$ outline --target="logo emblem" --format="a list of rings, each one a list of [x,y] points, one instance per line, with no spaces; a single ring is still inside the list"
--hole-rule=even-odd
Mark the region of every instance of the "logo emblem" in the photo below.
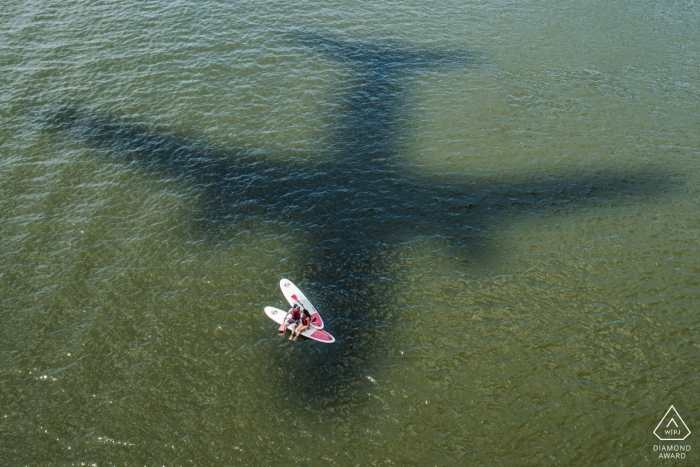
[[[661,441],[681,441],[686,439],[691,433],[689,429],[676,410],[672,404],[653,432]]]

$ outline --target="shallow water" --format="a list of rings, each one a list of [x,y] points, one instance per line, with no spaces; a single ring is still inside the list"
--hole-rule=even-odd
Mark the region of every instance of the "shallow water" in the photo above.
[[[0,13],[0,68],[3,78],[0,113],[0,457],[6,465],[644,465],[659,463],[653,431],[672,403],[692,432],[700,419],[698,365],[700,119],[700,6],[694,2],[420,2],[163,3],[10,1]],[[297,283],[320,311],[337,344],[286,341],[262,312],[265,305],[286,306],[277,284],[283,276]],[[698,463],[695,433],[684,464]]]

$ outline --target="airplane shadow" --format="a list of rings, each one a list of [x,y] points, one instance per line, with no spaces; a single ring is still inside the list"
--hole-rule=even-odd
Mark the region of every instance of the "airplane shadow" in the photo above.
[[[459,51],[425,51],[371,43],[341,41],[306,31],[289,33],[290,41],[302,49],[325,58],[331,65],[347,67],[353,77],[341,88],[339,122],[324,161],[309,166],[259,152],[233,148],[221,149],[172,134],[162,134],[142,124],[95,113],[80,106],[66,106],[46,112],[48,127],[98,147],[125,164],[134,163],[141,169],[175,178],[200,190],[199,203],[204,216],[195,223],[204,235],[215,235],[252,218],[283,223],[313,246],[296,263],[301,268],[292,279],[309,295],[338,341],[332,346],[307,342],[302,349],[314,344],[317,351],[288,353],[279,364],[300,369],[280,383],[286,393],[301,395],[313,392],[321,405],[349,395],[361,382],[362,373],[385,349],[385,324],[391,322],[384,312],[395,294],[392,269],[398,247],[415,238],[441,236],[473,250],[497,250],[482,235],[493,219],[518,209],[539,211],[616,203],[629,196],[649,196],[667,185],[667,177],[657,171],[608,169],[586,174],[551,173],[544,177],[522,176],[496,183],[465,179],[443,180],[404,169],[395,146],[396,135],[404,131],[406,78],[419,69],[437,73],[446,67],[468,68],[477,66],[481,60],[476,54]]]

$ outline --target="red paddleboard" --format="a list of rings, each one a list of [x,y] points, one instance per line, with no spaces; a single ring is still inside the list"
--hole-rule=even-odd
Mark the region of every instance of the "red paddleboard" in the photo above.
[[[319,329],[323,329],[324,325],[320,315],[303,293],[290,281],[286,279],[282,279],[280,282],[280,287],[283,294],[289,303],[291,305],[298,304],[307,310],[311,316],[311,325]]]
[[[316,328],[312,325],[305,331],[301,333],[301,335],[320,342],[327,343],[331,343],[335,342],[334,337],[324,330]],[[283,322],[287,312],[273,307],[265,307],[265,312],[270,319],[281,325]],[[287,329],[293,330],[295,326],[294,324]]]

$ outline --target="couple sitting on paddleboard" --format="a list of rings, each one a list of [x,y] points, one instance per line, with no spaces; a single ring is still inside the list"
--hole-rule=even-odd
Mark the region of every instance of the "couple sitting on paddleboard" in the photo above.
[[[283,321],[283,327],[280,331],[281,335],[289,328],[294,325],[297,326],[290,330],[292,335],[290,335],[289,340],[294,340],[295,342],[300,334],[308,329],[310,325],[311,319],[309,312],[305,309],[300,308],[299,304],[294,304],[292,308],[288,312]]]

